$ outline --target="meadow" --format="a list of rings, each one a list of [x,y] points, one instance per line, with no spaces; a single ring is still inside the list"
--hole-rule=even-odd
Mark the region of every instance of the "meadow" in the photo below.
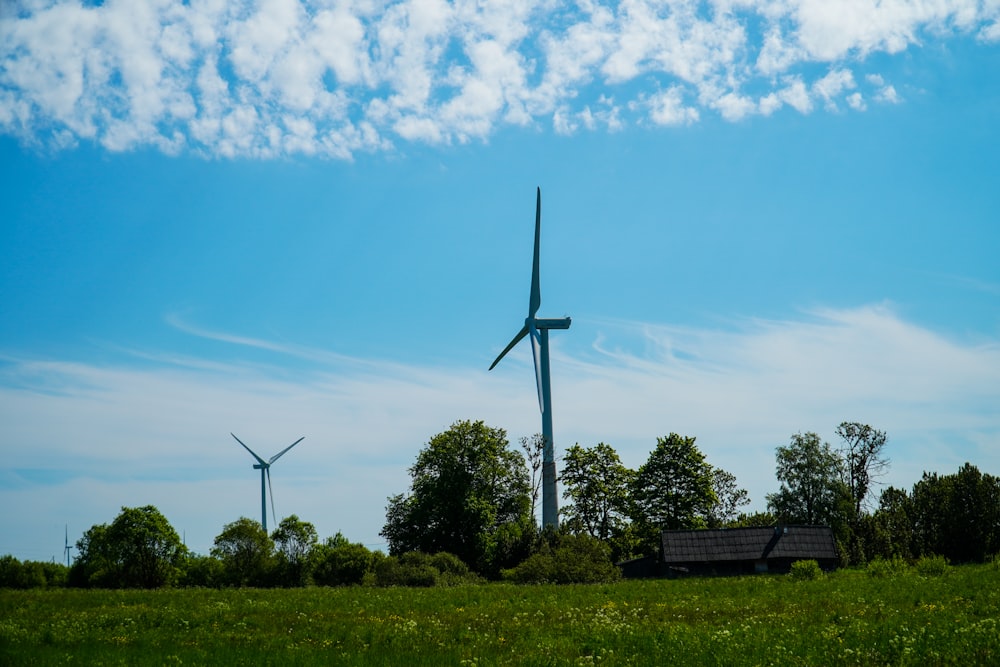
[[[63,589],[0,592],[0,665],[87,665],[509,665],[1000,665],[1000,568],[995,564],[956,567],[928,575],[913,568],[876,572],[845,570],[807,581],[785,575],[628,581],[599,585],[538,585],[488,584],[438,588],[167,589],[111,591]]]

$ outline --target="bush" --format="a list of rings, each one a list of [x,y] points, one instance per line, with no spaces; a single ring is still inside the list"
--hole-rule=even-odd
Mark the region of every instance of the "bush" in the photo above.
[[[481,580],[457,556],[444,552],[432,555],[416,551],[397,556],[391,556],[377,560],[374,569],[374,585],[383,587],[400,586],[426,587],[456,585],[466,583],[475,583]]]
[[[822,579],[823,573],[819,565],[816,560],[800,560],[791,564],[790,575],[793,579],[798,581]]]
[[[182,574],[178,582],[180,586],[191,587],[219,587],[223,584],[225,576],[223,563],[217,558],[195,554],[189,554],[182,565]]]
[[[544,542],[540,550],[515,567],[503,572],[503,578],[518,583],[602,583],[616,581],[621,577],[621,571],[611,562],[609,547],[601,541],[588,535],[562,535],[551,536],[551,542]]]
[[[890,559],[877,558],[871,561],[866,568],[868,576],[874,578],[889,578],[906,572],[909,566],[905,560],[898,556],[895,556]]]
[[[948,561],[944,556],[937,555],[933,556],[925,556],[920,558],[917,562],[915,566],[918,573],[923,576],[939,576],[945,574],[949,567]]]
[[[316,585],[329,586],[360,585],[364,580],[366,575],[373,570],[375,559],[373,553],[360,543],[350,543],[339,533],[333,538],[328,539],[326,543],[315,547],[312,554],[313,562],[312,578]]]

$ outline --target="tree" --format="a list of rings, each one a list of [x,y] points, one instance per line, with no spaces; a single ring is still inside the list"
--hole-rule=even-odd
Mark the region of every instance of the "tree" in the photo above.
[[[814,525],[831,525],[840,522],[843,502],[848,498],[847,490],[841,479],[841,460],[827,443],[822,443],[816,433],[794,434],[788,447],[777,447],[776,477],[781,483],[779,492],[766,495],[768,508],[781,522]]]
[[[975,466],[967,463],[955,474],[942,476],[925,472],[921,480],[914,485],[911,497],[915,555],[942,555],[955,562],[981,562],[1000,551],[1000,478],[981,473]]]
[[[583,448],[577,443],[567,449],[563,457],[563,468],[560,479],[564,489],[563,496],[573,502],[561,509],[567,529],[574,533],[585,533],[606,542],[622,530],[627,523],[629,504],[629,487],[635,476],[635,472],[624,466],[614,448],[604,443],[598,443],[594,448]]]
[[[225,525],[222,531],[215,539],[210,553],[222,562],[225,580],[231,585],[244,586],[261,586],[267,584],[272,566],[274,544],[259,522],[242,516],[236,521]]]
[[[372,571],[375,560],[373,553],[361,543],[351,543],[342,533],[338,533],[313,549],[313,580],[316,585],[333,586],[358,585],[362,583],[366,574]]]
[[[412,551],[431,553],[446,551],[456,555],[475,571],[492,576],[498,574],[499,569],[524,556],[535,532],[527,470],[522,455],[510,448],[504,430],[489,427],[481,421],[458,421],[446,432],[434,436],[420,453],[409,471],[412,479],[410,492],[389,497],[386,512],[386,522],[380,534],[388,540],[390,554],[397,555]]]
[[[92,526],[77,543],[77,557],[71,572],[71,580],[78,585],[120,588],[155,588],[174,582],[180,573],[180,568],[187,551],[177,533],[162,514],[152,505],[136,508],[124,507],[111,524]]]
[[[837,427],[836,434],[845,442],[839,453],[843,462],[842,475],[854,506],[854,520],[860,518],[873,483],[879,478],[885,475],[889,466],[889,460],[882,454],[887,440],[885,432],[875,429],[868,425],[855,422],[843,422]]]
[[[685,529],[704,527],[704,518],[717,500],[713,487],[713,470],[695,443],[695,437],[686,437],[673,433],[664,438],[658,438],[657,445],[646,462],[638,470],[632,486],[633,518],[639,525],[647,553],[655,553],[659,544],[659,535],[662,530]]]
[[[287,586],[305,585],[309,582],[310,553],[318,541],[318,534],[312,523],[302,521],[294,514],[282,520],[271,536],[276,548],[278,561],[280,584]]]
[[[713,468],[712,473],[712,483],[716,501],[709,509],[706,518],[708,527],[713,528],[727,527],[740,517],[740,508],[750,503],[748,492],[744,489],[737,486],[736,477],[730,473],[719,468]]]
[[[874,515],[874,536],[870,551],[869,557],[878,557],[889,559],[896,557],[910,560],[913,556],[913,505],[909,494],[904,490],[890,486],[883,490],[879,498],[879,506]]]
[[[537,433],[530,438],[522,436],[519,441],[524,452],[530,475],[530,492],[531,504],[530,515],[535,518],[542,480],[541,470],[543,461],[544,445],[544,435]]]

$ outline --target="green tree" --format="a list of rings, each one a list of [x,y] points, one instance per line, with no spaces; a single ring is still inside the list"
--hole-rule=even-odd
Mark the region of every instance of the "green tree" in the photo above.
[[[364,580],[366,575],[373,570],[375,559],[374,554],[361,543],[352,543],[339,532],[313,549],[313,580],[316,585],[332,586],[360,585]]]
[[[187,552],[179,536],[163,515],[153,505],[137,508],[124,507],[111,524],[92,526],[77,543],[77,556],[70,574],[72,582],[78,585],[117,588],[154,588],[173,583],[180,574],[182,564]]]
[[[270,577],[273,567],[274,544],[259,522],[242,516],[236,521],[225,525],[222,531],[215,539],[211,554],[222,562],[224,579],[229,585],[246,586],[262,586],[270,583]]]
[[[873,484],[877,479],[884,476],[888,470],[889,460],[883,453],[887,440],[885,432],[875,429],[868,425],[855,422],[843,422],[837,427],[836,434],[844,441],[839,453],[843,463],[842,468],[843,481],[847,486],[854,507],[853,518],[856,522],[862,515]]]
[[[530,478],[530,494],[531,502],[530,515],[535,518],[542,480],[541,468],[543,463],[544,443],[544,436],[539,432],[530,437],[520,437],[519,442],[524,454],[528,467]]]
[[[632,485],[632,513],[641,533],[646,553],[653,554],[659,550],[660,531],[705,527],[705,518],[717,500],[713,486],[713,470],[695,443],[695,437],[685,437],[671,432],[670,436],[658,438],[657,445],[646,462],[638,470]]]
[[[272,533],[271,537],[275,545],[278,564],[278,578],[280,583],[285,586],[300,586],[310,584],[310,556],[312,550],[318,542],[318,535],[313,523],[302,521],[294,514],[283,519]]]
[[[576,443],[567,449],[564,455],[560,481],[563,486],[563,496],[572,502],[561,510],[566,528],[573,533],[584,533],[606,542],[622,531],[628,522],[628,514],[630,497],[629,488],[635,476],[635,472],[624,466],[614,448],[604,443],[598,443],[595,447],[585,448]]]
[[[740,513],[733,522],[729,523],[729,527],[771,527],[776,526],[779,522],[777,517],[773,514],[769,512],[754,512],[749,514],[745,513]]]
[[[880,557],[884,559],[901,558],[908,560],[914,557],[913,546],[914,530],[912,501],[907,491],[890,486],[883,490],[879,498],[879,505],[873,517],[874,523],[874,534],[872,547],[869,554],[870,558]]]
[[[769,511],[776,515],[780,522],[813,525],[830,525],[836,528],[842,523],[844,502],[849,498],[848,491],[841,478],[841,458],[814,433],[794,434],[788,447],[777,447],[776,477],[781,484],[778,492],[766,496]]]
[[[531,501],[528,474],[523,456],[509,446],[504,430],[486,426],[482,421],[458,421],[447,431],[433,437],[417,457],[416,463],[409,470],[412,479],[410,492],[388,498],[385,524],[380,534],[388,541],[390,554],[397,555],[412,551],[431,553],[446,551],[456,555],[478,573],[493,577],[503,567],[525,556],[535,532],[534,518],[530,513]]]
[[[914,485],[911,497],[914,538],[916,556],[942,555],[954,562],[981,562],[1000,551],[1000,478],[981,473],[974,465],[967,463],[956,474],[942,476],[925,472],[921,480]]]
[[[727,527],[736,522],[740,515],[740,508],[750,503],[748,492],[737,485],[736,477],[730,473],[719,468],[713,468],[712,473],[712,484],[716,499],[715,503],[710,506],[706,519],[708,527],[713,528]]]
[[[22,562],[10,554],[0,557],[0,588],[29,589],[61,586],[64,581],[66,566],[61,564],[26,560]]]

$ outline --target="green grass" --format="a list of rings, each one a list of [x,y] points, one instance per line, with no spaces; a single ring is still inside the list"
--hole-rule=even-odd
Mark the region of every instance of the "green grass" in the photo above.
[[[0,665],[104,664],[109,665],[231,664],[236,665],[482,665],[505,664],[550,665],[988,665],[1000,663],[1000,568],[987,565],[949,568],[940,575],[924,576],[914,569],[875,578],[862,571],[843,571],[810,581],[783,576],[624,582],[589,586],[519,586],[499,584],[429,589],[346,588],[119,591],[0,591]]]

